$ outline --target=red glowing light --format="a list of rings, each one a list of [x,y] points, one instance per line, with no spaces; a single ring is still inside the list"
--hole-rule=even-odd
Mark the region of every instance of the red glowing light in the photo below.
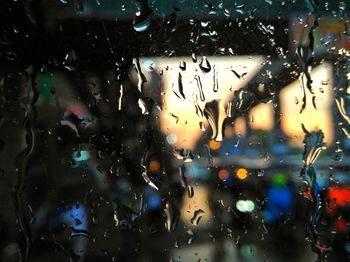
[[[338,207],[342,207],[346,205],[350,204],[350,188],[345,188],[333,187],[328,190],[328,195],[327,195],[329,202],[329,208],[330,212],[335,212]]]
[[[337,220],[336,225],[338,230],[341,231],[346,231],[347,227],[347,223],[345,219],[341,218],[342,219]]]
[[[226,180],[229,176],[230,175],[228,171],[225,169],[221,169],[218,173],[218,178],[219,176],[220,180]]]

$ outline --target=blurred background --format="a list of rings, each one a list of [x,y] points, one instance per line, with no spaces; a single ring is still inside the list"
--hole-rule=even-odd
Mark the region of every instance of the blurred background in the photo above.
[[[350,38],[349,5],[348,1],[280,0],[207,0],[2,0],[0,4],[0,233],[0,261],[307,261],[348,261],[350,257],[350,178],[348,174],[350,166],[350,106]],[[316,173],[316,181],[302,172],[309,161],[306,134],[323,130],[323,141],[311,141],[323,150],[313,165]]]

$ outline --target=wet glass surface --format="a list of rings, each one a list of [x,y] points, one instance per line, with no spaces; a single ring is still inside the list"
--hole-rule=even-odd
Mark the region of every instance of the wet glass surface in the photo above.
[[[293,0],[289,1],[161,0],[3,0],[0,6],[0,261],[227,261],[350,261],[350,157],[350,41],[349,2],[342,1]]]

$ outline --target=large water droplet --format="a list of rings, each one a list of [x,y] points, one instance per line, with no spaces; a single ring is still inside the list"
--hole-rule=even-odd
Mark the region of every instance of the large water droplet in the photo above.
[[[134,22],[133,24],[133,28],[136,30],[134,31],[141,32],[147,30],[147,29],[150,25],[150,17],[147,18],[139,22]]]
[[[210,125],[212,129],[212,138],[216,141],[222,141],[223,139],[223,124],[226,117],[225,109],[223,100],[219,99],[220,100],[214,100],[210,102],[205,104],[204,114]]]
[[[142,32],[148,29],[149,25],[150,27],[151,16],[153,12],[153,10],[149,8],[147,0],[139,0],[139,1],[141,4],[141,9],[137,12],[133,22],[133,28],[138,32]]]
[[[190,222],[194,225],[198,225],[200,221],[205,213],[202,209],[199,209],[195,211],[192,218],[191,218]]]
[[[172,202],[169,200],[166,204],[165,209],[166,221],[165,225],[168,232],[171,232],[175,230],[179,220],[179,212]]]
[[[304,140],[304,147],[303,160],[306,166],[311,165],[315,162],[322,150],[325,149],[325,145],[323,141],[324,137],[322,130],[309,132],[302,123],[302,128],[304,132],[305,135]]]

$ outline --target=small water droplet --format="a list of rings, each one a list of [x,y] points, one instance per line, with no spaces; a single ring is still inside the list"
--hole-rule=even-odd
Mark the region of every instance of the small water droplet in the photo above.
[[[191,198],[194,196],[194,190],[192,186],[188,185],[187,187],[188,197]]]
[[[187,70],[186,69],[186,62],[185,61],[181,61],[179,65],[179,68],[183,71]]]
[[[201,24],[202,27],[207,27],[209,23],[209,21],[202,21]]]
[[[183,99],[186,99],[185,95],[183,90],[182,77],[181,73],[179,71],[178,78],[178,88],[179,92]]]
[[[269,161],[269,159],[270,157],[268,152],[265,152],[264,157],[264,161],[267,161],[265,162]]]
[[[337,149],[336,147],[333,157],[333,158],[335,161],[339,161],[339,162],[343,160],[344,156],[343,150],[338,146],[337,145]]]
[[[205,101],[205,97],[202,86],[202,83],[199,75],[196,75],[195,78],[197,82],[197,86],[199,91],[200,99],[201,101]]]
[[[186,231],[187,236],[188,238],[187,242],[189,245],[194,241],[195,237],[195,233],[190,229]]]
[[[197,63],[197,57],[195,53],[192,53],[191,57],[193,62],[193,63]]]
[[[218,83],[218,73],[216,69],[216,67],[214,64],[213,68],[213,72],[214,70],[213,75],[213,91],[216,92],[217,92],[219,88]]]

